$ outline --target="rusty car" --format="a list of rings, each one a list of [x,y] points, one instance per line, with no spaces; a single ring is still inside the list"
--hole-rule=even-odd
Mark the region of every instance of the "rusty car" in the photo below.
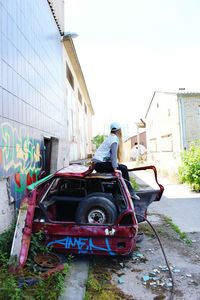
[[[136,239],[138,232],[138,223],[143,222],[146,216],[147,208],[151,202],[160,200],[164,189],[162,185],[158,183],[156,168],[152,166],[141,167],[129,169],[130,172],[142,170],[153,170],[158,188],[149,190],[140,189],[136,192],[140,200],[132,200],[130,193],[120,171],[112,173],[96,173],[91,167],[75,164],[62,169],[38,181],[27,188],[27,193],[22,201],[15,230],[11,252],[11,257],[15,257],[17,261],[17,268],[22,268],[26,262],[30,245],[31,235],[36,232],[43,231],[45,238],[45,244],[50,247],[55,251],[76,254],[103,255],[129,255],[134,249],[136,245]]]

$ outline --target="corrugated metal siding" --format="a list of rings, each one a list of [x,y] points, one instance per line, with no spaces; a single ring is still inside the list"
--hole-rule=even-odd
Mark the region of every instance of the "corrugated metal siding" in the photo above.
[[[52,15],[47,1],[35,0],[17,0],[13,1],[9,0],[6,1],[0,0],[0,54],[1,58],[0,87],[0,178],[4,177],[11,176],[11,183],[12,193],[16,200],[20,200],[26,185],[35,179],[42,168],[43,160],[43,135],[60,139],[65,137],[63,128],[64,118],[63,114],[64,108],[63,64],[62,57],[62,46],[60,42],[60,34]]]
[[[53,18],[49,12],[49,7],[46,1],[35,0],[35,1],[28,0],[24,1],[8,1],[1,1],[1,8],[0,6],[2,24],[1,29],[1,64],[2,78],[1,85],[3,96],[2,116],[7,119],[13,120],[50,134],[59,135],[61,134],[63,104],[62,55],[59,34]]]

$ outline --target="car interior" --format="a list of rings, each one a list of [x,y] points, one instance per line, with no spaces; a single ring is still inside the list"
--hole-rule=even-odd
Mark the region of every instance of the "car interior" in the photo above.
[[[83,178],[79,179],[69,178],[56,178],[52,184],[47,194],[45,194],[39,203],[39,205],[36,211],[35,219],[41,219],[45,221],[54,222],[65,222],[76,221],[75,218],[77,209],[80,203],[89,198],[87,197],[94,196],[103,197],[108,199],[116,206],[118,215],[124,210],[125,210],[127,206],[126,202],[122,193],[118,179],[110,178],[92,178]]]

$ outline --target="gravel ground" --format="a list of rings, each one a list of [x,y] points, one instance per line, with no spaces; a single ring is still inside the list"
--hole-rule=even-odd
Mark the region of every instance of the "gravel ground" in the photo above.
[[[139,300],[152,299],[170,299],[171,293],[171,283],[169,273],[166,269],[166,263],[159,244],[157,238],[155,238],[149,229],[147,224],[141,226],[145,233],[144,238],[140,244],[139,242],[137,249],[129,259],[124,259],[123,264],[118,262],[121,267],[117,272],[113,274],[113,283],[125,293],[125,294],[130,295],[135,299]],[[169,225],[166,225],[161,217],[157,215],[151,216],[152,222],[155,227],[160,238],[168,261],[172,271],[174,282],[174,299],[187,299],[200,300],[200,253],[199,249],[200,233],[193,233],[186,235],[191,242],[191,246],[180,239],[177,233],[172,230]]]

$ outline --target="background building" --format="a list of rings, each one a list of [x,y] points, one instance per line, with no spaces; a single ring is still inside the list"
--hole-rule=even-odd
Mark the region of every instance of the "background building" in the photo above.
[[[65,123],[68,127],[66,128],[69,150],[69,160],[71,161],[85,158],[92,153],[92,147],[91,143],[92,137],[92,119],[93,109],[83,74],[80,65],[75,49],[73,41],[69,34],[63,37],[64,53],[64,62],[65,84],[65,92],[66,90],[65,98],[67,110],[66,119]]]
[[[147,140],[148,160],[152,161],[159,168],[169,173],[177,173],[180,162],[180,153],[189,147],[190,143],[196,140],[200,139],[200,93],[191,93],[181,92],[177,93],[161,92],[154,92],[153,96],[146,114],[146,128]]]
[[[142,151],[137,151],[137,156],[135,150],[136,145],[138,145],[138,139],[141,146],[142,147],[146,149],[146,132],[144,131],[142,132],[141,132],[136,135],[130,137],[124,142],[125,158],[126,161],[132,160],[136,160],[139,154],[143,155],[143,151],[140,153]]]
[[[74,47],[72,46],[70,58],[63,44],[64,18],[63,14],[64,8],[64,2],[59,0],[47,0],[6,1],[0,0],[0,55],[1,59],[0,86],[0,221],[0,232],[10,224],[14,207],[18,207],[27,185],[35,181],[43,169],[47,174],[68,164],[72,160],[86,157],[91,152],[91,117],[93,111],[85,82],[83,84],[83,76]],[[70,88],[71,84],[68,69],[66,69],[66,60],[74,79],[74,88]],[[78,70],[72,60],[73,56],[77,59]],[[79,103],[82,96],[82,107]],[[76,142],[76,146],[72,145],[72,141]],[[71,46],[74,42],[70,41]]]

